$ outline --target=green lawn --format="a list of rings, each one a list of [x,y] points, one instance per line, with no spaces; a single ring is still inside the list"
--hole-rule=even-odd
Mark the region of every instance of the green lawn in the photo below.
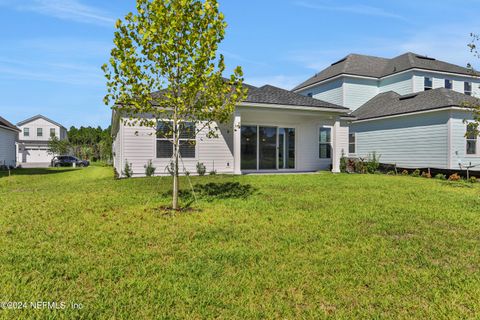
[[[0,301],[64,301],[69,306],[64,310],[0,310],[0,319],[54,318],[114,319],[185,318],[257,319],[264,318],[364,318],[441,319],[480,318],[480,186],[418,178],[375,175],[334,175],[326,173],[309,175],[191,177],[193,184],[215,183],[208,190],[197,188],[198,202],[191,205],[195,209],[173,216],[164,214],[162,207],[169,205],[170,178],[150,178],[113,181],[111,168],[91,167],[83,170],[61,169],[24,170],[11,177],[0,177]],[[229,193],[218,196],[205,194],[216,186],[229,186]],[[83,309],[70,309],[70,303],[82,303]],[[182,187],[187,189],[188,183],[182,178]],[[249,184],[255,190],[250,196]]]

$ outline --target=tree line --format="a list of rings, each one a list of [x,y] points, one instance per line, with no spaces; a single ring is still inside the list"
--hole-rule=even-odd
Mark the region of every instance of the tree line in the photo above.
[[[73,125],[68,131],[68,140],[60,140],[56,137],[52,137],[49,142],[49,150],[51,154],[66,155],[72,155],[82,159],[93,161],[100,161],[110,163],[112,159],[112,147],[111,126],[103,130],[100,126],[96,128],[92,127],[83,127],[77,128]]]

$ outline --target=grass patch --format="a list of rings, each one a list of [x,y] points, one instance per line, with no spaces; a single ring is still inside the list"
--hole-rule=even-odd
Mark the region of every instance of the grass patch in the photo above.
[[[158,209],[170,205],[171,177],[113,180],[111,168],[94,166],[84,169],[69,168],[13,171],[13,177],[0,176],[0,301],[58,301],[82,303],[83,309],[47,310],[1,310],[0,319],[55,318],[59,319],[200,318],[253,319],[274,318],[476,318],[480,316],[480,188],[478,184],[461,187],[448,182],[399,176],[323,174],[314,175],[220,176],[190,177],[198,195],[198,202],[192,204],[193,210],[170,216],[163,215]],[[183,204],[192,200],[188,181],[181,178]]]

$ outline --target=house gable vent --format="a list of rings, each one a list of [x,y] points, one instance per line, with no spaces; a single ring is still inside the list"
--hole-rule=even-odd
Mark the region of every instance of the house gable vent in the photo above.
[[[341,63],[345,61],[347,58],[346,57],[336,62],[331,64],[331,66],[333,66]]]
[[[410,95],[405,95],[399,98],[399,100],[406,100],[411,99],[417,97],[418,94],[408,94]]]
[[[435,60],[437,59],[433,58],[430,57],[417,55],[416,58],[422,59],[424,60],[437,61]]]

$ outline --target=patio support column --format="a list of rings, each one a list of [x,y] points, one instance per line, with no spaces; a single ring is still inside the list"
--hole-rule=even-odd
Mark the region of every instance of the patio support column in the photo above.
[[[340,122],[339,119],[336,119],[333,128],[332,159],[332,172],[335,173],[340,173],[340,160],[342,151],[341,149],[342,143],[341,139],[343,138],[341,132]]]
[[[234,174],[236,174],[240,175],[241,173],[241,116],[239,111],[235,111],[234,116],[233,131],[234,129],[233,136],[233,148],[234,168]]]

